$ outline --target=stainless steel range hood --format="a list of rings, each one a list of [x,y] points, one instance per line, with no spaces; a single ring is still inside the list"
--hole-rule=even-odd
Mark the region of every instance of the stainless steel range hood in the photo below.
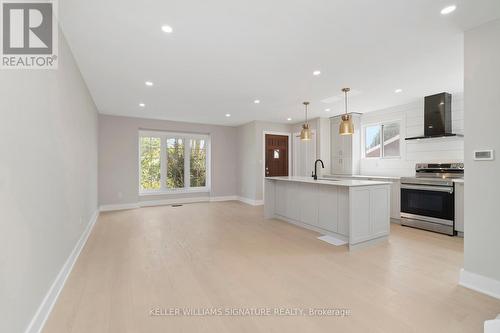
[[[451,94],[443,92],[442,93],[425,97],[424,116],[424,136],[406,138],[406,140],[426,139],[429,138],[444,137],[461,136],[463,135],[452,133],[452,114],[451,110],[452,98]]]

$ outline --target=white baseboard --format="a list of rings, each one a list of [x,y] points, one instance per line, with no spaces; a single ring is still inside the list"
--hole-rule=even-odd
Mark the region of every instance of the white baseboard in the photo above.
[[[229,201],[238,201],[238,196],[221,196],[219,197],[210,197],[210,202],[214,202]]]
[[[492,297],[500,299],[500,281],[487,277],[461,269],[460,273],[460,277],[459,284],[464,287],[474,290]]]
[[[140,205],[137,203],[129,203],[125,204],[115,204],[105,205],[101,205],[99,210],[102,212],[113,211],[124,210],[135,209],[140,208]]]
[[[42,331],[44,325],[56,302],[58,297],[64,286],[66,281],[72,270],[74,265],[80,254],[96,222],[99,215],[99,211],[96,211],[93,215],[71,253],[62,267],[32,319],[24,333],[38,333]]]
[[[494,319],[490,320],[486,320],[484,323],[484,333],[496,333],[500,332],[500,315],[499,315]]]
[[[160,200],[144,201],[139,202],[138,205],[140,207],[146,207],[161,206],[166,205],[181,204],[194,203],[203,202],[207,202],[211,199],[210,198],[206,196],[202,196],[204,197],[194,197],[184,198],[164,199]]]
[[[264,201],[262,200],[256,200],[243,197],[238,197],[238,200],[244,203],[255,206],[259,206],[264,204]]]
[[[181,198],[167,199],[157,200],[143,201],[136,203],[119,204],[103,205],[100,206],[100,211],[103,212],[123,210],[137,209],[143,207],[149,207],[166,205],[179,204],[183,204],[203,202],[212,202],[235,201],[239,201],[255,206],[263,205],[263,200],[254,200],[242,197],[236,196],[222,196],[210,197],[204,196],[202,197],[195,197]]]

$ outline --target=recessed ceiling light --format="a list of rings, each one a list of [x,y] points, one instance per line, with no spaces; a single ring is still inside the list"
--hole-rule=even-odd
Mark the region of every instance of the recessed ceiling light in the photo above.
[[[327,112],[330,112],[331,110],[332,109],[328,108],[324,110]]]
[[[224,115],[226,116],[224,117],[229,117],[227,118],[231,117],[231,114],[228,113]]]
[[[256,104],[260,104],[260,100],[254,100],[255,105]]]
[[[151,81],[145,81],[145,85],[148,86],[152,86],[155,84]]]
[[[291,118],[287,118],[287,121],[291,121],[293,119]]]
[[[403,90],[399,88],[394,91],[396,93],[401,93]]]
[[[173,32],[173,28],[171,26],[167,25],[163,25],[161,28],[163,32],[167,33],[171,33]]]
[[[316,71],[313,71],[313,75],[315,76],[319,76],[321,73],[322,72],[318,70],[314,70]]]
[[[441,12],[442,15],[446,15],[451,13],[457,9],[456,5],[451,5],[449,6],[448,6],[442,9]]]
[[[146,106],[145,103],[141,103],[138,105],[142,108],[144,108]]]

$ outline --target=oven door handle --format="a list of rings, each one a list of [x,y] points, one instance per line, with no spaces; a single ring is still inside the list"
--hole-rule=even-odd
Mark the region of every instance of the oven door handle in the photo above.
[[[433,186],[429,186],[401,184],[401,189],[423,190],[429,191],[444,192],[452,194],[454,191],[453,187],[445,187]]]

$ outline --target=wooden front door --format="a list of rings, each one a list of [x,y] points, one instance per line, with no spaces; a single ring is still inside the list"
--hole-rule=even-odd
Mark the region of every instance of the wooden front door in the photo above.
[[[289,157],[288,136],[281,135],[277,135],[265,134],[265,148],[266,154],[265,167],[265,171],[266,177],[283,176],[288,176],[289,174],[288,165],[289,167]]]

